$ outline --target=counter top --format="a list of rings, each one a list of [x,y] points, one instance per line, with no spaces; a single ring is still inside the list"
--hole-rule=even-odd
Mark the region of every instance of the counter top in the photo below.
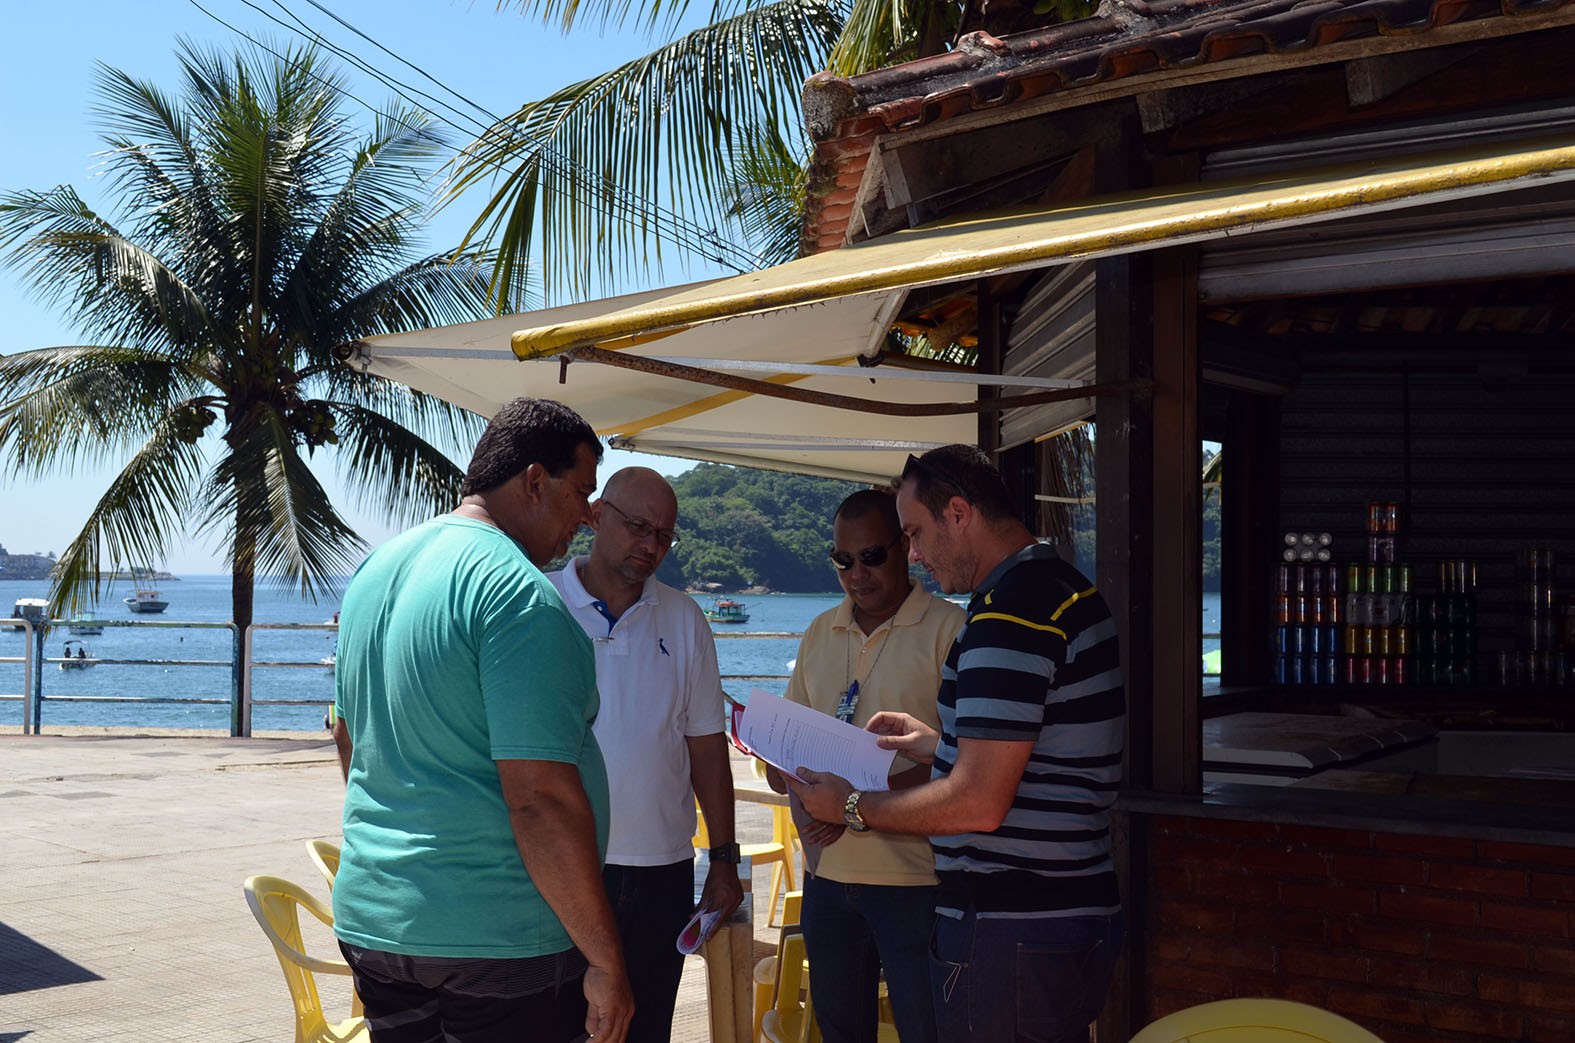
[[[1203,760],[1210,765],[1247,765],[1310,772],[1427,738],[1438,730],[1432,725],[1418,720],[1264,712],[1245,712],[1207,719],[1202,723]]]

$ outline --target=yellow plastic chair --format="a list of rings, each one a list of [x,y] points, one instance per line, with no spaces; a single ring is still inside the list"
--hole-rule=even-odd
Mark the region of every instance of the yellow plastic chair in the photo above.
[[[775,925],[776,909],[781,892],[779,888],[785,876],[788,891],[795,890],[794,879],[789,848],[775,838],[769,843],[740,843],[740,852],[743,857],[750,859],[751,868],[758,868],[764,863],[775,863],[769,899],[768,925]],[[705,850],[712,846],[704,816],[697,803],[697,827],[692,843],[695,848]],[[787,829],[792,829],[790,816]],[[781,808],[785,815],[787,809]]]
[[[358,1012],[340,1022],[329,1021],[323,1009],[315,977],[316,973],[352,976],[351,968],[342,960],[310,956],[305,950],[298,911],[303,908],[328,928],[333,926],[332,912],[302,887],[277,877],[253,876],[245,881],[244,890],[249,907],[271,943],[283,971],[295,1009],[295,1043],[370,1043],[370,1034],[364,1018]]]
[[[782,938],[776,962],[775,1000],[761,1016],[761,1036],[768,1043],[819,1043],[820,1035],[814,1023],[809,991],[803,936],[798,933],[788,933]]]
[[[1383,1043],[1382,1039],[1338,1014],[1310,1005],[1281,999],[1239,998],[1206,1003],[1172,1013],[1147,1025],[1129,1043]]]
[[[341,848],[329,841],[320,839],[308,839],[305,843],[308,854],[314,865],[324,878],[330,890],[332,890],[340,861]]]

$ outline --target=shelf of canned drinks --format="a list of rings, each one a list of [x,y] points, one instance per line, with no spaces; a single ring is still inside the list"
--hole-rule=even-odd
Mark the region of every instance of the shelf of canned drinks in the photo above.
[[[1408,562],[1282,563],[1278,569],[1274,683],[1281,685],[1472,685],[1476,683],[1476,611],[1474,592],[1445,585],[1439,595],[1414,594],[1415,568]]]

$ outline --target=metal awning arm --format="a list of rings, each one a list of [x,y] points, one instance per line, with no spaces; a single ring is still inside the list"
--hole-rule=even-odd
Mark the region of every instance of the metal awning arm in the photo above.
[[[1047,390],[966,402],[896,403],[798,388],[772,380],[753,379],[594,347],[573,348],[562,354],[576,361],[592,362],[669,378],[824,407],[884,415],[916,417],[998,412],[1007,409],[1149,390],[1152,382],[1144,380],[1121,381],[1070,389]]]

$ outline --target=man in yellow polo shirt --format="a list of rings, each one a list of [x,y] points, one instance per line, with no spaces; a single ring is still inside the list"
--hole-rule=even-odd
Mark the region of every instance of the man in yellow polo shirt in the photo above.
[[[825,1043],[873,1043],[876,1037],[878,983],[883,969],[902,1043],[935,1043],[936,1033],[928,957],[936,895],[933,854],[927,837],[847,831],[845,826],[813,823],[802,832],[812,869],[805,884],[801,920],[808,958],[815,1017]],[[938,727],[936,699],[943,663],[965,616],[960,607],[928,593],[908,575],[906,540],[890,493],[865,489],[845,499],[834,516],[831,560],[846,597],[838,606],[818,616],[806,629],[785,697],[861,727],[878,711],[901,711]],[[892,769],[892,788],[917,785],[930,779],[930,768],[898,757]],[[779,773],[770,768],[767,779],[778,792],[786,791]]]

